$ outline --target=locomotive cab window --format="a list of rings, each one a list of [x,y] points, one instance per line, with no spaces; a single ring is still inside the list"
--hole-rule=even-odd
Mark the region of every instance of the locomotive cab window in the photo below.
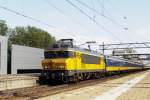
[[[45,58],[70,58],[74,56],[74,53],[70,51],[45,51],[44,54]]]

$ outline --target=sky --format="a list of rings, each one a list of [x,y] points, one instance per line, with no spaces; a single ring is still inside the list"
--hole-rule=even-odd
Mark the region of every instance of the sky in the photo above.
[[[86,4],[91,8],[96,10],[99,14],[94,11],[91,10],[82,5],[76,0],[68,0],[70,1],[79,8],[86,13],[89,17],[88,17],[82,13],[77,9],[68,3],[67,0],[0,0],[0,6],[3,6],[15,11],[19,12],[25,15],[38,19],[47,24],[49,24],[49,26],[42,24],[7,11],[1,8],[0,9],[0,18],[1,20],[5,20],[9,27],[13,28],[17,26],[25,26],[29,25],[31,26],[35,26],[49,32],[51,34],[57,38],[55,39],[68,38],[73,38],[80,44],[81,42],[81,44],[87,41],[95,41],[99,44],[106,43],[111,43],[138,42],[146,42],[150,41],[150,12],[149,14],[150,8],[150,0],[79,0],[81,1],[85,4]],[[125,28],[129,29],[127,30],[123,29]],[[106,16],[107,18],[103,17]],[[91,19],[89,19],[90,16]]]

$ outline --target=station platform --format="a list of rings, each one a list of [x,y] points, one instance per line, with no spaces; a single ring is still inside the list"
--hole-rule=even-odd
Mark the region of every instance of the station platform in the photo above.
[[[117,99],[118,100],[150,100],[150,70],[149,72],[144,79],[143,79],[132,87],[131,86],[131,90],[130,88],[126,93],[121,94]]]
[[[34,86],[38,83],[36,83],[38,79],[38,77],[30,75],[24,75],[18,74],[20,75],[0,75],[0,91],[9,89],[13,89],[27,87]]]
[[[89,86],[73,90],[64,92],[62,93],[56,94],[51,96],[43,97],[35,100],[150,100],[150,70],[145,70],[147,71],[143,71],[136,73],[132,74],[119,78],[111,80],[105,81],[107,82],[102,82],[92,86]]]

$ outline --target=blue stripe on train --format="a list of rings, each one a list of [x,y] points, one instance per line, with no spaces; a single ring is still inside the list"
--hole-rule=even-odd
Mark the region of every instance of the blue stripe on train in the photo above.
[[[143,67],[143,64],[135,63],[128,61],[127,61],[120,59],[106,58],[106,65],[109,66],[128,66],[133,67],[131,66],[136,67]]]

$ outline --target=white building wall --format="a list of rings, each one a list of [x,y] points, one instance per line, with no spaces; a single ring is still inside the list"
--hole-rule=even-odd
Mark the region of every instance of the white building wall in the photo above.
[[[7,39],[8,41],[7,37],[1,36],[0,37],[0,74],[7,74]]]
[[[17,74],[17,69],[40,69],[42,68],[41,63],[41,62],[44,57],[44,49],[35,48],[31,47],[16,45],[12,45],[12,49],[11,62],[11,73],[13,74]]]

